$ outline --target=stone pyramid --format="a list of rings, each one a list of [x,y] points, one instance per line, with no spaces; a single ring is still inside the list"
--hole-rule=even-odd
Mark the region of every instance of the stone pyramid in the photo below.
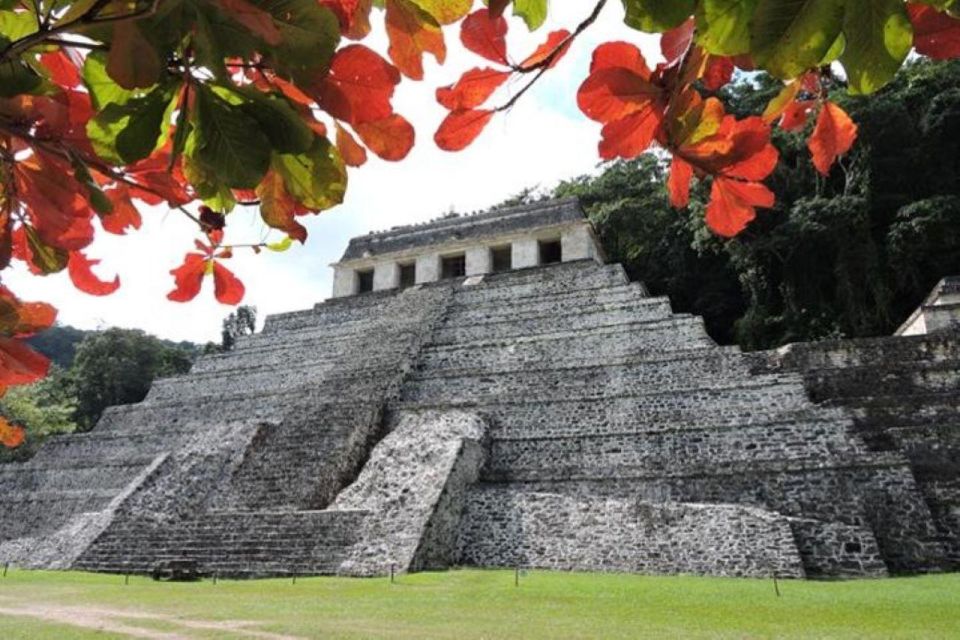
[[[871,576],[943,569],[955,562],[959,484],[948,478],[939,504],[918,483],[910,459],[899,446],[876,447],[849,405],[814,403],[803,373],[775,354],[747,355],[712,342],[698,317],[673,313],[667,299],[651,297],[617,265],[607,264],[576,201],[555,201],[355,238],[336,270],[335,297],[306,311],[269,317],[262,333],[244,339],[229,353],[201,357],[188,375],[158,381],[142,403],[108,409],[93,432],[52,438],[30,462],[0,468],[0,560],[25,566],[144,573],[169,560],[194,560],[205,572],[237,576],[340,574],[369,575],[466,565],[750,576]],[[940,402],[956,409],[956,370]],[[946,348],[953,359],[959,350],[954,339]]]

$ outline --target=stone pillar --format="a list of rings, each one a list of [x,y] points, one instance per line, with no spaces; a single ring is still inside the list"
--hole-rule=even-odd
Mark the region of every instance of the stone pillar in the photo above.
[[[386,262],[375,265],[373,289],[376,291],[392,289],[399,287],[399,265],[394,262]]]
[[[465,266],[466,276],[471,276],[489,274],[492,270],[492,266],[491,253],[489,248],[484,246],[467,249],[465,256]]]
[[[596,247],[592,236],[587,225],[580,225],[563,232],[561,239],[561,244],[562,258],[563,262],[585,259],[595,259],[597,255]]]
[[[334,276],[332,297],[337,298],[351,296],[356,294],[358,286],[358,279],[356,271],[350,268],[336,266],[334,269]]]
[[[418,284],[438,281],[440,279],[441,267],[441,263],[439,254],[429,254],[420,256],[416,259],[416,283]]]
[[[525,238],[513,242],[512,247],[512,268],[516,269],[539,266],[539,246],[538,241],[534,238]]]

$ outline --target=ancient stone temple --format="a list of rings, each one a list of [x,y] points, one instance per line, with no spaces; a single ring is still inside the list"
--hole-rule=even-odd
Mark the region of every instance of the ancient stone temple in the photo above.
[[[902,337],[796,345],[771,353],[748,354],[713,343],[696,317],[672,312],[668,299],[653,297],[605,258],[577,201],[556,201],[375,233],[354,239],[335,268],[334,297],[309,310],[270,317],[262,333],[243,339],[232,352],[201,357],[189,375],[158,381],[141,404],[110,408],[92,432],[54,438],[28,463],[0,468],[0,560],[30,566],[143,573],[168,560],[192,560],[209,573],[240,576],[327,574],[368,575],[465,565],[751,576],[874,576],[955,568],[960,561],[959,396],[960,339],[950,328]]]

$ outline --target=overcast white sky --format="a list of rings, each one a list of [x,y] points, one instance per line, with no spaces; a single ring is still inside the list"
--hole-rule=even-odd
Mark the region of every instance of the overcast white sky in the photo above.
[[[256,305],[262,320],[268,314],[306,308],[329,296],[332,280],[329,264],[338,260],[350,238],[374,230],[431,219],[450,210],[468,212],[489,207],[529,186],[551,187],[563,179],[596,171],[599,126],[586,119],[575,106],[576,89],[587,74],[590,56],[597,43],[625,38],[640,46],[650,62],[658,59],[658,40],[623,27],[621,3],[609,3],[600,18],[575,44],[569,55],[508,113],[497,115],[479,139],[465,151],[453,154],[438,150],[431,137],[446,113],[432,98],[436,87],[453,83],[462,72],[475,66],[488,66],[484,60],[463,49],[455,29],[447,29],[448,60],[441,68],[429,58],[424,82],[403,81],[394,102],[396,110],[411,120],[417,131],[417,145],[404,161],[389,164],[373,157],[363,168],[351,170],[345,203],[319,215],[300,218],[311,234],[305,246],[296,245],[285,254],[240,252],[226,264],[246,283],[245,304]],[[210,278],[196,300],[185,304],[168,302],[165,295],[173,288],[170,272],[192,246],[196,229],[179,214],[160,209],[143,210],[144,224],[139,231],[123,237],[102,233],[87,254],[104,261],[96,270],[107,278],[119,272],[123,286],[113,295],[97,299],[74,290],[65,273],[43,278],[27,275],[23,269],[4,274],[4,279],[22,299],[50,301],[60,309],[59,322],[87,329],[108,326],[141,328],[160,337],[201,342],[219,339],[221,321],[232,309],[215,302]],[[516,61],[526,56],[554,29],[572,28],[590,12],[593,2],[553,1],[549,23],[531,35],[519,19],[510,19],[509,52]],[[255,212],[237,211],[230,215],[227,240],[236,244],[260,240],[265,231]],[[387,49],[379,31],[364,42],[382,53]],[[516,84],[494,98],[497,105],[518,88]]]

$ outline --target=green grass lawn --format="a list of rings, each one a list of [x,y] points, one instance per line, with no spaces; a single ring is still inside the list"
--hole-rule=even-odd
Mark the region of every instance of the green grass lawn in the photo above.
[[[833,582],[780,581],[781,598],[775,595],[772,580],[529,572],[515,588],[513,572],[468,570],[400,576],[394,585],[387,579],[322,578],[283,580],[160,583],[134,576],[126,586],[122,576],[59,572],[10,571],[0,582],[0,639],[67,638],[289,638],[637,638],[641,637],[762,638],[960,638],[960,574],[877,580]]]

